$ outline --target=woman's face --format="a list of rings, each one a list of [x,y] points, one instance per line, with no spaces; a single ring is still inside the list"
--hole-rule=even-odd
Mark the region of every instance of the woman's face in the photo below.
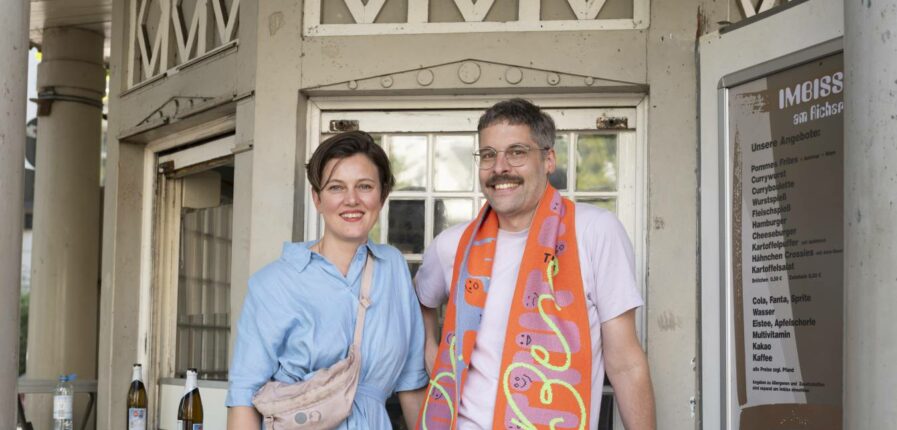
[[[381,207],[381,187],[377,166],[364,154],[356,154],[349,157],[329,160],[324,167],[322,179],[328,181],[322,185],[320,193],[313,192],[313,200],[318,211],[323,217],[325,225],[325,235],[337,240],[360,244],[366,240],[370,231],[378,220]]]

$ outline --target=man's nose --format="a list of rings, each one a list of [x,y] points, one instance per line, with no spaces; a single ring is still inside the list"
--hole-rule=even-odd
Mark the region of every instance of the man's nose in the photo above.
[[[504,150],[496,154],[495,164],[492,169],[494,173],[503,173],[508,171],[511,167],[507,159],[507,154]]]

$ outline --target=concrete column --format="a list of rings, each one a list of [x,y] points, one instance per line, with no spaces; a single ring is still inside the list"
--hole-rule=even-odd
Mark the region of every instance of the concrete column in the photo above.
[[[19,311],[23,225],[25,137],[27,80],[27,63],[30,3],[17,0],[3,0],[0,4],[4,12],[0,16],[0,58],[4,59],[0,64],[0,102],[0,202],[0,260],[0,317],[0,428],[15,428],[16,416],[16,384],[18,373]]]
[[[897,384],[897,325],[893,312],[897,304],[897,208],[897,31],[893,25],[897,20],[897,0],[864,0],[845,2],[845,199],[845,233],[846,244],[844,360],[844,429],[874,429],[897,428],[897,410],[894,406],[894,388]]]
[[[103,63],[103,35],[77,28],[47,28],[43,34],[43,58],[38,70],[38,92],[44,103],[50,103],[49,112],[40,111],[37,141],[32,267],[32,288],[30,305],[27,374],[31,379],[53,379],[61,373],[77,373],[80,379],[96,379],[100,196],[99,180],[102,98],[105,88],[105,71]],[[51,396],[34,396],[28,403],[26,413],[37,429],[49,428],[51,413]],[[84,408],[78,399],[75,404],[75,421],[83,419]]]

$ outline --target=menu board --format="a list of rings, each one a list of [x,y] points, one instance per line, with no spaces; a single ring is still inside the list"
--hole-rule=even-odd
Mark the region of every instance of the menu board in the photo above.
[[[728,125],[731,159],[733,292],[734,370],[741,429],[797,428],[798,422],[820,421],[806,428],[840,429],[842,387],[843,253],[843,94],[844,88],[843,55],[837,54],[759,78],[728,90]]]

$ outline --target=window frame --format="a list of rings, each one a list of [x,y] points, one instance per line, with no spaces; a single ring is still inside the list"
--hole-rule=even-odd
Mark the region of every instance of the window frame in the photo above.
[[[148,154],[145,169],[147,180],[145,208],[152,212],[152,222],[145,233],[151,246],[144,249],[150,270],[140,287],[141,302],[138,319],[138,351],[137,362],[144,363],[144,379],[150,404],[159,405],[148,410],[148,426],[155,428],[170,414],[170,407],[162,403],[166,382],[175,378],[177,353],[179,261],[181,249],[181,212],[184,189],[183,177],[218,166],[226,159],[228,164],[235,164],[236,139],[234,133],[234,116],[228,116],[183,133],[174,135],[148,143],[145,150]],[[169,163],[172,170],[165,170],[161,163]],[[233,332],[234,317],[230,321]]]

